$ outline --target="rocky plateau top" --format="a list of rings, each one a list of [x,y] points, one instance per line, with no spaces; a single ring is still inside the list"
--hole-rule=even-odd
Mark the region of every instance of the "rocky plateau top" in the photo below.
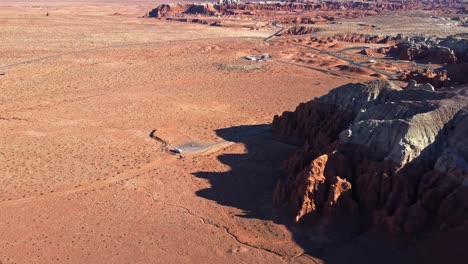
[[[384,225],[393,231],[410,233],[431,229],[442,229],[468,223],[468,136],[468,85],[441,88],[435,91],[417,88],[401,89],[385,79],[363,83],[353,83],[338,87],[321,97],[299,105],[294,112],[286,112],[274,118],[273,127],[277,134],[298,139],[304,144],[288,161],[288,176],[278,181],[275,193],[276,205],[288,205],[296,211],[298,221],[306,220],[310,215],[328,218],[356,215],[367,217],[372,224]]]

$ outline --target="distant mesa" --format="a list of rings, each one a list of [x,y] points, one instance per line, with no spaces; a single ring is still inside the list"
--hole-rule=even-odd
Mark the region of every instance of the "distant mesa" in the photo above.
[[[221,0],[216,3],[192,4],[162,4],[149,12],[149,17],[160,18],[178,17],[198,15],[222,17],[245,17],[264,18],[274,20],[281,23],[288,24],[292,23],[311,24],[319,22],[332,22],[336,19],[332,16],[321,17],[316,15],[312,16],[312,12],[334,11],[337,16],[352,17],[361,17],[378,14],[389,11],[399,11],[423,9],[454,8],[462,10],[464,6],[455,1],[391,1],[381,2],[359,1],[321,1],[313,2],[291,1],[273,1],[251,2],[243,3],[237,0]],[[282,15],[278,16],[279,11]]]
[[[240,4],[243,2],[240,0],[219,0],[218,3],[221,4],[226,4],[224,5],[231,4]]]

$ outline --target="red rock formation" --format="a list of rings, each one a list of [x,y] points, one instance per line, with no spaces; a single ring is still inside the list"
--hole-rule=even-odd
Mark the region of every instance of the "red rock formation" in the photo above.
[[[455,41],[449,41],[453,39],[450,37],[446,38],[447,41],[441,41],[435,38],[427,38],[423,36],[411,36],[402,41],[390,49],[389,53],[401,60],[405,60],[429,62],[438,64],[445,63],[453,63],[458,60],[456,54],[453,48],[460,48],[461,52],[457,52],[460,54],[465,52],[465,43],[463,40]]]
[[[364,34],[359,34],[354,33],[350,34],[336,34],[332,36],[335,40],[354,43],[370,43],[389,44],[393,44],[395,43],[397,39],[395,37],[389,36],[372,35]]]
[[[409,82],[410,80],[414,80],[418,83],[424,84],[425,83],[429,83],[436,88],[446,87],[447,86],[457,84],[463,84],[468,83],[468,75],[466,74],[468,71],[468,63],[460,63],[458,64],[448,64],[440,69],[434,70],[427,68],[421,71],[419,70],[411,71],[407,72],[403,72],[399,79],[403,81]]]
[[[375,57],[376,50],[375,52],[375,50],[370,48],[367,48],[362,50],[361,49],[360,54],[365,55],[371,57]]]
[[[286,182],[277,182],[275,200],[279,204],[286,199],[290,199],[294,201],[299,201],[299,209],[295,220],[298,221],[304,216],[314,213],[319,213],[324,214],[328,217],[332,217],[342,214],[353,214],[357,212],[357,206],[351,197],[351,185],[348,181],[351,172],[347,170],[347,167],[339,166],[343,163],[346,163],[346,157],[337,152],[333,152],[329,154],[324,154],[316,158],[307,166],[297,174],[292,177],[288,178]],[[284,184],[293,187],[291,192],[287,192],[287,188],[283,188]]]
[[[453,89],[445,88],[435,92],[424,90],[401,90],[383,79],[363,84],[351,84],[336,88],[326,95],[301,105],[293,112],[288,112],[274,118],[273,128],[278,133],[304,140],[304,146],[293,155],[288,162],[288,176],[279,180],[275,192],[275,204],[280,205],[290,205],[297,213],[297,221],[314,215],[329,216],[359,214],[372,219],[374,223],[383,224],[395,231],[411,233],[429,227],[444,228],[460,224],[467,220],[468,204],[468,140],[466,136],[468,132],[468,86]]]
[[[346,71],[348,72],[361,74],[366,75],[371,75],[373,72],[369,70],[358,66],[350,65],[338,65],[337,67],[342,71]]]
[[[289,30],[284,31],[283,35],[302,35],[314,33],[319,31],[320,29],[318,28],[306,26],[294,26],[288,29]]]
[[[338,34],[334,34],[333,36],[321,37],[313,37],[309,39],[303,39],[308,40],[312,42],[325,43],[330,43],[336,41],[355,43],[365,43],[370,44],[372,43],[393,45],[401,40],[400,37],[385,36],[375,35],[361,34],[351,33],[347,34],[342,33]],[[383,53],[387,52],[386,48],[380,48],[376,50],[372,49],[365,49],[365,51],[362,51],[363,54],[368,52],[368,53],[372,52]]]
[[[149,12],[149,16],[159,18],[178,16],[194,16],[192,15],[251,17],[268,19],[277,21],[281,23],[303,23],[307,24],[329,22],[334,21],[336,17],[340,17],[353,18],[379,14],[385,12],[391,11],[421,9],[430,7],[433,10],[443,8],[448,11],[454,8],[459,8],[460,4],[452,3],[445,1],[437,2],[401,1],[375,2],[344,2],[327,1],[318,3],[310,2],[291,2],[269,3],[258,3],[254,2],[250,3],[228,4],[164,4],[157,7]],[[279,11],[282,15],[277,15]],[[330,13],[335,13],[331,17]]]
[[[403,81],[409,82],[410,80],[414,80],[418,83],[429,83],[435,87],[436,88],[444,87],[445,86],[449,85],[449,79],[446,71],[438,71],[436,72],[429,68],[427,68],[422,71],[416,70],[415,71],[403,72],[399,79]]]
[[[179,4],[162,4],[157,7],[149,12],[149,17],[153,17],[157,18],[173,16],[182,12],[186,10],[186,6]]]

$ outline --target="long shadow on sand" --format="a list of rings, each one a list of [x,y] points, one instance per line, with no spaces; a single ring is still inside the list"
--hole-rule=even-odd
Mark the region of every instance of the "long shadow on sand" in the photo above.
[[[268,125],[253,125],[227,128],[216,130],[217,135],[225,140],[243,144],[246,150],[243,154],[221,154],[216,158],[222,163],[230,167],[230,171],[220,172],[201,171],[193,174],[197,177],[207,179],[212,187],[195,192],[199,196],[214,201],[223,206],[232,207],[242,210],[244,214],[235,217],[250,218],[272,221],[286,227],[290,230],[296,243],[302,247],[304,251],[315,257],[322,257],[322,252],[331,235],[317,229],[311,230],[300,224],[294,222],[294,214],[286,209],[279,210],[273,207],[273,193],[277,179],[286,174],[286,160],[298,146],[291,144],[286,144],[274,139]],[[321,225],[317,221],[317,226]]]
[[[254,218],[265,220],[271,220],[274,215],[271,209],[272,193],[278,176],[284,173],[283,163],[296,147],[271,140],[270,125],[251,125],[216,130],[217,135],[225,140],[238,143],[242,143],[248,152],[241,154],[223,154],[218,156],[217,159],[224,164],[229,166],[231,170],[224,172],[218,172],[202,171],[194,173],[196,177],[209,180],[212,187],[207,189],[200,190],[196,194],[201,197],[215,201],[221,205],[233,207],[243,210],[246,213],[239,217]],[[258,131],[255,134],[251,131]],[[264,208],[269,204],[269,208]]]
[[[216,158],[222,163],[231,167],[229,171],[221,172],[201,171],[194,173],[194,176],[208,180],[212,187],[195,192],[199,196],[214,201],[223,206],[232,207],[242,210],[244,214],[235,217],[246,218],[251,218],[270,221],[285,226],[291,232],[295,242],[311,255],[319,257],[327,240],[323,231],[312,230],[306,226],[294,222],[294,214],[286,209],[278,209],[273,207],[273,192],[278,178],[286,174],[286,160],[299,146],[289,143],[284,143],[271,135],[270,125],[252,125],[220,129],[216,131],[217,135],[225,140],[243,144],[246,150],[243,154],[221,154]]]
[[[286,209],[277,209],[272,206],[273,200],[273,192],[277,179],[286,173],[286,159],[297,149],[297,145],[283,143],[273,137],[268,125],[252,125],[220,129],[216,131],[217,135],[225,140],[243,144],[247,150],[240,154],[221,154],[217,158],[220,162],[231,167],[229,171],[222,172],[200,171],[193,174],[195,177],[207,179],[212,187],[195,192],[198,196],[214,201],[223,206],[236,208],[242,210],[243,214],[235,217],[249,218],[272,221],[285,227],[290,231],[295,242],[309,255],[321,259],[326,263],[388,263],[417,263],[421,261],[428,263],[434,263],[442,259],[428,258],[424,241],[392,236],[378,229],[366,230],[345,224],[348,220],[344,218],[341,224],[323,228],[320,219],[313,220],[312,224],[300,224],[293,222],[294,214]],[[442,241],[449,238],[441,237]],[[428,247],[434,246],[429,242]]]

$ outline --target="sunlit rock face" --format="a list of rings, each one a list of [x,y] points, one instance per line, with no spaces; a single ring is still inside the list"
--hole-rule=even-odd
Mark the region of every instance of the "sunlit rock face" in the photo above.
[[[368,215],[374,224],[382,224],[395,231],[413,232],[428,228],[445,228],[460,224],[466,220],[468,208],[468,85],[452,88],[441,88],[435,91],[415,88],[403,90],[384,80],[377,80],[365,83],[349,84],[336,88],[325,95],[298,106],[294,112],[286,112],[274,118],[273,126],[276,133],[301,140],[304,145],[288,160],[288,176],[279,180],[275,192],[276,205],[290,205],[296,212],[298,222],[306,216],[315,215],[330,217],[345,215]]]

